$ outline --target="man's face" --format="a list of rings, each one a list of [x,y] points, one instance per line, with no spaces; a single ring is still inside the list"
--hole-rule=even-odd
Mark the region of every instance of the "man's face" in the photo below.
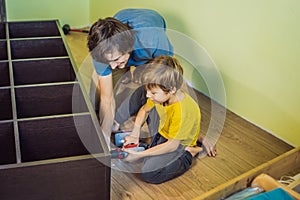
[[[130,54],[129,53],[123,54],[117,51],[118,52],[116,52],[105,54],[106,59],[108,60],[108,64],[110,65],[112,69],[121,68],[119,69],[125,68],[126,65],[130,56]]]

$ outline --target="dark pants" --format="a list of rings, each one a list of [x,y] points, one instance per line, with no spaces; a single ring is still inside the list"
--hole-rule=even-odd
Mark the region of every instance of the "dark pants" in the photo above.
[[[136,114],[139,110],[146,102],[147,100],[146,95],[146,91],[144,87],[145,86],[141,86],[138,88],[119,105],[121,106],[118,106],[116,111],[115,120],[120,124],[122,124],[130,117]]]
[[[187,171],[190,167],[192,163],[193,158],[190,152],[184,150],[184,146],[180,145],[179,146],[176,151],[156,156],[146,157],[143,164],[141,176],[144,181],[149,183],[156,184],[162,183],[177,177],[181,175]],[[153,139],[151,143],[150,148],[159,144],[166,142],[167,140],[158,133],[157,133]]]

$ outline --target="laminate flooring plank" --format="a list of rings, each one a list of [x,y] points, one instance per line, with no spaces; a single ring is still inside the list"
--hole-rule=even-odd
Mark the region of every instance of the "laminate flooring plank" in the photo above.
[[[227,139],[223,141],[233,148],[237,146],[233,144],[234,139],[239,148],[243,148],[243,145],[245,145],[245,149],[249,155],[248,157],[252,155],[260,157],[274,158],[274,157],[283,153],[291,149],[292,146],[281,140],[275,137],[271,134],[264,130],[254,125],[230,111],[227,108],[226,114],[226,118],[222,132],[222,139]],[[202,113],[202,119],[201,124],[202,134],[206,134],[209,124],[211,115],[210,112],[210,107],[211,103],[215,104],[215,102],[211,101],[207,97],[200,93],[196,93],[199,99],[200,106]],[[248,152],[249,146],[252,151]],[[238,149],[234,149],[235,152]],[[259,159],[254,159],[258,160],[259,163]],[[264,160],[264,158],[261,159]]]
[[[247,121],[242,118],[231,112],[229,113],[231,113],[228,117],[230,125],[243,133],[243,136],[247,137],[247,139],[255,141],[262,145],[266,150],[271,152],[277,155],[282,154],[283,150],[284,152],[293,148],[292,146],[287,143],[264,130]]]
[[[210,167],[206,164],[208,160],[212,160],[214,161],[217,159],[213,158],[206,157],[201,159],[196,159],[196,160],[192,166],[185,174],[180,177],[178,177],[184,181],[182,182],[189,182],[190,187],[194,189],[198,193],[202,193],[207,191],[215,187],[221,183],[228,181],[222,176],[220,176],[216,173],[216,169]]]
[[[139,199],[143,199],[148,200],[153,199],[144,189],[143,185],[137,184],[136,181],[137,179],[134,174],[131,174],[117,170],[112,169],[111,182],[111,199],[131,199],[129,200],[134,199],[138,200]]]
[[[89,53],[88,47],[87,44],[87,36],[89,36],[85,33],[75,32],[70,32],[69,34],[65,36],[65,38],[72,53],[73,58],[76,63],[77,67],[79,68],[88,55]]]
[[[218,154],[215,158],[199,159],[206,165],[204,166],[213,169],[215,173],[214,174],[222,177],[226,180],[229,180],[249,170],[254,167],[247,161],[247,159],[241,157],[237,157],[235,153],[234,153],[228,148],[222,144],[218,144]]]

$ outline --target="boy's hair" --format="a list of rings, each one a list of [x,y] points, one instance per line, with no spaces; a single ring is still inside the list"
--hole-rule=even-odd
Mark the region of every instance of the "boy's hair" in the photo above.
[[[146,87],[150,89],[154,87],[159,87],[165,92],[169,92],[174,89],[178,90],[179,89],[180,89],[183,82],[183,70],[179,62],[175,57],[162,55],[155,58],[151,60],[145,64],[143,74],[142,80]]]
[[[108,63],[104,55],[110,53],[117,51],[123,54],[131,52],[133,50],[134,40],[134,36],[135,32],[130,28],[128,24],[124,24],[120,21],[112,17],[108,17],[104,19],[100,19],[94,23],[90,29],[88,36],[88,42],[87,44],[93,58],[95,60],[99,62]]]

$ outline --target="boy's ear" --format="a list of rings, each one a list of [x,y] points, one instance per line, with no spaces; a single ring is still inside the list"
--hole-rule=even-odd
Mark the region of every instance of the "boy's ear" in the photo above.
[[[171,94],[175,94],[177,90],[176,87],[173,87],[171,91],[169,93]]]

